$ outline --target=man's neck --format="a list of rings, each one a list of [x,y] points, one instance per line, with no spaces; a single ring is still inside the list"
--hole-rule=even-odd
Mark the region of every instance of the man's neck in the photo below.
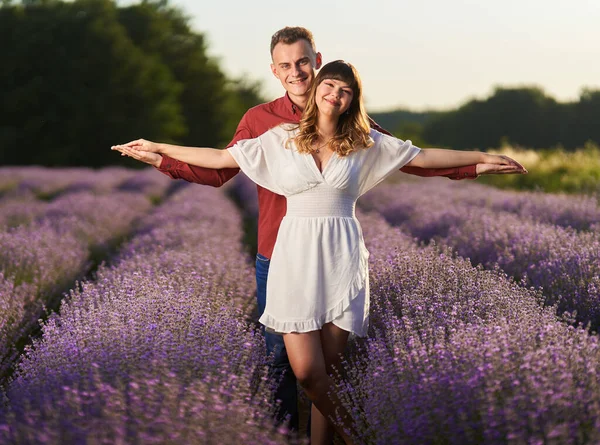
[[[293,96],[288,94],[288,96],[291,102],[297,107],[300,112],[304,112],[304,110],[306,106],[308,98],[304,96]]]

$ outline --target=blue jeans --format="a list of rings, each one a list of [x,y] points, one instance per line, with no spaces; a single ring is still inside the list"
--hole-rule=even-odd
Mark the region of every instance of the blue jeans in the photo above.
[[[275,418],[278,424],[289,418],[289,424],[290,429],[297,431],[299,423],[298,408],[298,396],[295,376],[290,365],[282,336],[267,331],[263,328],[266,344],[266,351],[268,355],[274,354],[269,371],[269,377],[271,381],[278,382],[274,395],[274,400],[280,400],[280,405],[275,414]],[[257,302],[258,306],[259,316],[263,314],[266,304],[266,286],[270,260],[257,253],[256,261]]]

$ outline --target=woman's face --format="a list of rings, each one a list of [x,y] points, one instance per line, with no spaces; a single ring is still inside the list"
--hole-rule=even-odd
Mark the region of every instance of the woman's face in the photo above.
[[[346,83],[342,81],[331,79],[325,79],[318,85],[315,96],[315,101],[320,113],[327,115],[340,117],[350,106],[354,95],[352,88]]]

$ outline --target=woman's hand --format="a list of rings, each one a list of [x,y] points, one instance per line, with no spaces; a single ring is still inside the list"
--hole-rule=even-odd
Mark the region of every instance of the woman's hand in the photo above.
[[[156,153],[161,154],[162,152],[162,145],[148,140],[142,139],[138,139],[125,144],[119,145],[113,147],[128,147],[128,148],[146,152]]]
[[[504,155],[486,154],[484,156],[484,163],[477,163],[476,170],[477,175],[490,174],[525,174],[529,172],[519,163],[510,157]]]
[[[141,140],[131,142],[127,144],[121,145],[116,145],[111,147],[111,150],[113,150],[121,152],[122,156],[128,156],[132,158],[148,164],[158,168],[162,162],[162,156],[156,152],[153,152],[149,150],[144,150],[130,147],[130,144],[137,144],[139,141],[149,143],[144,146],[152,148],[158,145],[152,142],[143,140],[139,139]],[[135,145],[136,148],[142,145]]]

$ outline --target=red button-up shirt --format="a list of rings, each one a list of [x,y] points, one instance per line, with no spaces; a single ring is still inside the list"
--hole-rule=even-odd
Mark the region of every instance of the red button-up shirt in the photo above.
[[[241,140],[255,138],[261,135],[270,129],[283,123],[298,123],[303,114],[287,95],[270,102],[256,106],[247,111],[238,125],[235,135],[228,147]],[[268,258],[271,257],[280,224],[286,212],[286,198],[257,185],[258,193],[259,218],[258,225],[258,253]],[[222,185],[238,173],[240,169],[208,169],[187,164],[164,155],[158,170],[174,179],[182,179],[191,182],[218,187]],[[415,167],[403,167],[400,171],[421,176],[443,176],[453,179],[473,178],[477,176],[475,171],[476,165],[466,167],[447,169],[423,169]],[[390,134],[373,122],[372,127],[384,133]]]

